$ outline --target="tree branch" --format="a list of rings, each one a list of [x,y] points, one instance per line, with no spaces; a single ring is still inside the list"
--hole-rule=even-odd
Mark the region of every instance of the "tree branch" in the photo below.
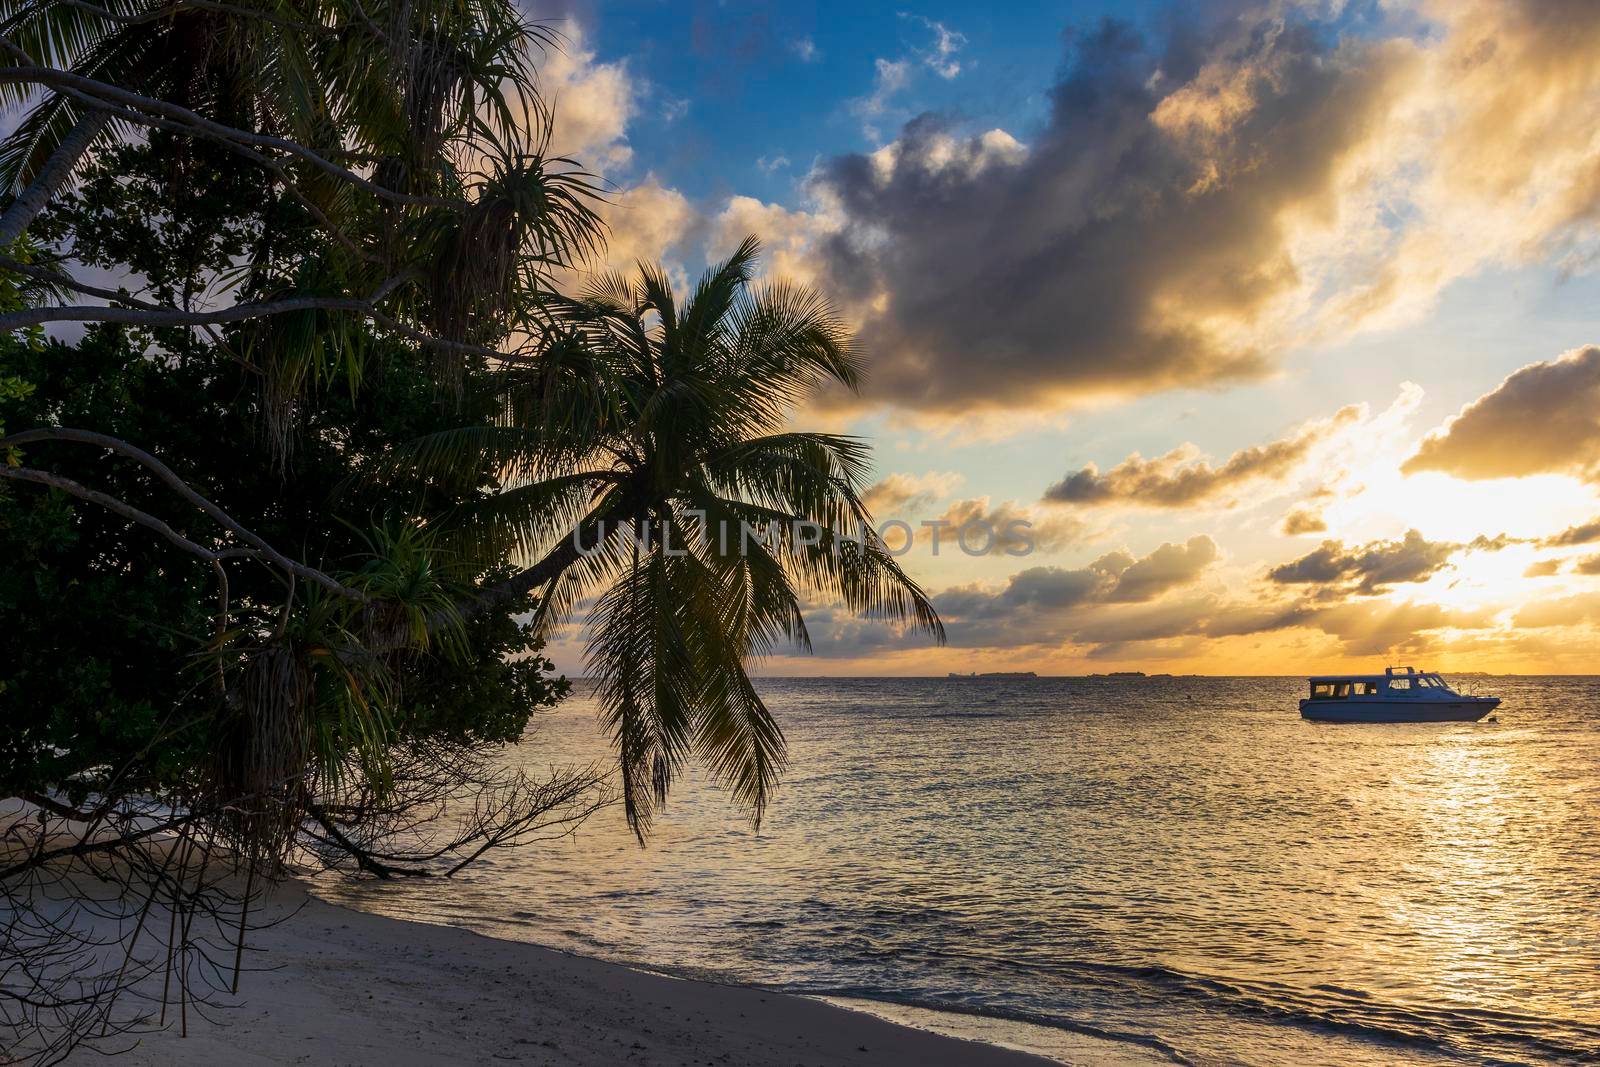
[[[509,363],[523,362],[526,357],[485,346],[441,338],[401,322],[373,305],[413,275],[406,273],[390,279],[373,296],[364,300],[357,298],[291,298],[286,300],[253,302],[211,312],[197,312],[164,307],[124,294],[79,282],[70,276],[0,256],[0,267],[89,295],[135,306],[131,308],[102,307],[97,305],[37,307],[0,315],[0,331],[19,329],[52,321],[111,322],[150,327],[200,327],[307,310],[345,310],[361,314],[386,330],[427,347]]]
[[[216,561],[216,554],[184,537],[160,519],[104,493],[89,488],[73,480],[52,473],[29,468],[0,466],[0,478],[33,483],[57,489],[89,502],[95,503],[129,520],[152,530],[182,550],[209,563]]]
[[[22,262],[0,254],[0,268],[102,299],[113,300],[150,310],[160,310],[160,306],[122,292],[89,285],[79,281],[66,273]]]
[[[132,109],[125,117],[143,118],[135,113],[144,112],[180,123],[196,132],[229,141],[278,151],[294,156],[335,177],[382,198],[398,204],[458,208],[467,206],[465,201],[451,198],[408,194],[389,189],[327,159],[317,152],[286,138],[254,133],[213,121],[183,107],[126,90],[114,85],[55,68],[32,65],[0,68],[0,83],[43,84],[92,107],[109,103]]]
[[[25,431],[0,439],[0,448],[44,441],[64,441],[99,446],[136,460],[186,500],[248,544],[254,554],[295,575],[316,583],[337,595],[365,602],[367,595],[342,584],[321,571],[290,559],[189,486],[184,480],[154,456],[122,440],[90,431],[48,427]],[[152,530],[190,554],[211,563],[246,553],[238,549],[213,551],[184,538],[163,521],[116,498],[55,474],[26,468],[0,467],[0,476],[47,485],[103,507]]]
[[[394,866],[376,859],[373,855],[350,840],[321,808],[314,804],[307,806],[307,812],[327,833],[335,845],[353,857],[360,868],[384,879],[390,879],[396,876],[415,877],[428,877],[432,873],[427,870]]]
[[[136,307],[132,308],[89,305],[27,308],[0,315],[0,331],[9,331],[51,322],[109,322],[148,327],[177,327],[213,325],[310,310],[346,311],[369,314],[375,301],[405,279],[401,277],[388,280],[372,298],[337,297],[298,297],[279,300],[251,302],[209,312],[200,312],[171,308]]]

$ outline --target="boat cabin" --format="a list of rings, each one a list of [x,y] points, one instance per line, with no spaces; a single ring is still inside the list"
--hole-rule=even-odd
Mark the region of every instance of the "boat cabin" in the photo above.
[[[1411,667],[1397,668],[1391,667],[1382,675],[1344,675],[1314,676],[1310,678],[1310,700],[1344,700],[1365,697],[1455,696],[1454,692],[1437,673],[1419,672]]]

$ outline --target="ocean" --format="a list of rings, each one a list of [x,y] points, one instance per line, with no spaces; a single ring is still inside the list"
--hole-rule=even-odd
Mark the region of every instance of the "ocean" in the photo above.
[[[1492,723],[1421,725],[1326,725],[1298,718],[1301,679],[1180,677],[985,681],[930,679],[763,680],[761,689],[789,736],[792,765],[758,835],[724,793],[697,775],[683,781],[642,849],[612,808],[569,839],[495,856],[448,883],[326,883],[322,895],[359,908],[565,948],[666,972],[872,1002],[881,1013],[1082,1063],[1085,1036],[1115,1041],[1129,1061],[1229,1064],[1537,1063],[1600,1061],[1600,679],[1527,677],[1471,679],[1467,688],[1505,698]],[[582,688],[506,754],[532,769],[611,758]]]

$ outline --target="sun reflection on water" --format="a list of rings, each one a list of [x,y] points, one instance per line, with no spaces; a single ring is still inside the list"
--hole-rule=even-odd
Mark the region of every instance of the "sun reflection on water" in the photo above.
[[[700,777],[675,796],[649,848],[640,850],[616,818],[552,850],[500,857],[441,892],[408,884],[329,889],[363,906],[690,973],[982,1013],[1023,1046],[1069,1058],[1071,1048],[1034,1023],[1132,1032],[1180,1049],[1195,1062],[1373,1064],[1453,1059],[1600,1061],[1600,835],[1600,706],[1587,679],[1494,679],[1483,687],[1507,698],[1498,723],[1364,726],[1306,724],[1294,711],[1302,682],[1284,679],[1151,679],[1140,682],[1069,680],[987,687],[933,680],[814,680],[765,683],[791,739],[794,768],[759,835]],[[537,740],[510,754],[544,766],[603,755],[589,705],[576,700],[546,721]]]

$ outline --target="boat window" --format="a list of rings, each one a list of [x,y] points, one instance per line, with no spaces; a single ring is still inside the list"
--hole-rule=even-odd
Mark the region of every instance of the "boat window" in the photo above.
[[[1335,698],[1347,698],[1351,695],[1352,687],[1352,683],[1348,682],[1337,682],[1334,687],[1334,694]]]
[[[1413,688],[1413,679],[1409,677],[1401,677],[1389,679],[1389,689],[1392,691],[1407,691]]]
[[[1330,682],[1318,682],[1312,683],[1311,690],[1311,699],[1329,699],[1333,697],[1334,693],[1334,685]]]
[[[1361,696],[1369,696],[1376,695],[1377,691],[1377,683],[1369,681],[1355,682],[1354,695]]]

